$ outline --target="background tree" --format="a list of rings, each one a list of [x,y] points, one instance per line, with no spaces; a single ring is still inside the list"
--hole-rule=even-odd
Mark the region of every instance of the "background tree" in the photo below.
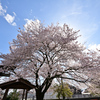
[[[16,89],[13,89],[13,92],[10,92],[6,99],[7,100],[19,100],[19,91],[18,93]]]
[[[90,82],[92,83],[88,85],[88,89],[87,90],[93,95],[100,95],[100,71],[99,73],[100,69],[100,50],[97,48],[93,49],[95,50],[90,50],[88,51],[88,55],[90,59],[88,60],[91,60],[90,64],[91,62],[90,66],[87,67],[87,69],[85,69],[85,73],[89,78],[90,76]]]
[[[35,21],[30,22],[32,23],[28,23],[25,25],[23,30],[19,29],[19,34],[17,35],[17,39],[13,39],[13,40],[10,44],[10,53],[6,54],[1,54],[0,57],[1,58],[3,59],[2,62],[6,69],[14,69],[10,71],[13,75],[13,77],[22,77],[27,79],[31,81],[36,87],[35,89],[36,93],[36,99],[39,100],[43,100],[45,94],[49,87],[51,86],[52,82],[55,78],[66,77],[66,79],[74,80],[80,82],[84,81],[87,78],[79,74],[84,71],[80,69],[82,69],[87,67],[86,64],[88,63],[88,59],[83,59],[85,58],[85,54],[83,57],[84,52],[83,52],[85,48],[83,47],[85,46],[80,43],[77,40],[79,36],[78,33],[80,31],[74,31],[68,27],[69,26],[65,24],[62,26],[61,27],[58,23],[55,27],[52,23],[50,26],[45,26],[37,20]]]
[[[56,97],[59,99],[65,97],[72,97],[73,94],[70,89],[67,83],[62,83],[64,84],[56,84],[53,86],[54,94],[57,93]]]

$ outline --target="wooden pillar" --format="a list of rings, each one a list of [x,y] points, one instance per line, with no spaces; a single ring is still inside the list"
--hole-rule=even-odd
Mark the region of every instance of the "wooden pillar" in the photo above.
[[[28,90],[26,88],[25,100],[27,100],[27,98]]]
[[[4,95],[2,100],[6,100],[6,99],[9,89],[7,88]]]
[[[24,99],[24,96],[25,90],[24,88],[22,96],[22,100]]]

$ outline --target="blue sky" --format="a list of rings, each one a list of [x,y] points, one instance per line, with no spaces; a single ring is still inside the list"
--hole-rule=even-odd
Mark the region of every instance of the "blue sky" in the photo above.
[[[80,32],[79,33],[83,36],[78,40],[84,43],[85,41],[87,47],[91,46],[98,47],[100,43],[100,0],[0,0],[0,52],[5,53],[9,53],[9,42],[11,42],[13,38],[14,40],[19,32],[17,31],[19,27],[22,29],[23,29],[23,25],[25,25],[26,21],[25,19],[33,20],[36,19],[40,20],[40,21],[45,23],[45,25],[51,24],[52,23],[56,24],[58,21],[61,25],[65,23],[67,24],[75,30],[80,30]]]

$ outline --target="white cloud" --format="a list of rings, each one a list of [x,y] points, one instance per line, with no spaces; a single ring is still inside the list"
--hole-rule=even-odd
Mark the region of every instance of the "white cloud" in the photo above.
[[[14,22],[16,14],[15,13],[14,11],[13,14],[14,12],[14,16],[12,16],[9,14],[8,14],[5,16],[4,17],[6,21],[10,24],[14,26],[16,26],[16,23]]]
[[[37,18],[34,22],[32,19],[24,19],[26,22],[27,23],[29,24],[33,22],[36,23],[40,23],[40,22]]]
[[[4,15],[6,12],[5,8],[4,10],[1,4],[0,2],[0,16]]]
[[[13,12],[14,16],[16,16],[16,14],[17,13]]]
[[[3,18],[5,18],[7,22],[11,24],[14,20],[15,18],[15,17],[8,14]]]
[[[30,15],[32,15],[33,10],[31,8]]]
[[[13,21],[12,26],[16,26],[18,25],[14,22]]]
[[[75,12],[77,11],[70,13],[69,16],[72,15],[78,15],[83,13],[79,12]]]
[[[7,13],[7,15],[6,13],[7,11],[6,10],[8,7],[6,5],[6,9],[5,8],[4,10],[2,6],[0,2],[0,16],[3,16],[4,18],[10,25],[15,26],[16,26],[16,23],[14,22],[16,14],[17,13],[13,12],[14,15],[13,16]]]

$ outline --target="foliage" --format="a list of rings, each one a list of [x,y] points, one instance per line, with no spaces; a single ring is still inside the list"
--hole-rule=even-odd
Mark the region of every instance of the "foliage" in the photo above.
[[[7,100],[19,100],[19,97],[18,99],[19,95],[19,91],[18,93],[16,89],[14,89],[13,92],[10,92],[6,99]]]
[[[70,89],[68,85],[68,84],[65,83],[63,84],[58,85],[60,84],[56,84],[53,86],[54,94],[57,93],[57,95],[56,95],[59,100],[61,96],[62,97],[72,97],[73,94]]]

